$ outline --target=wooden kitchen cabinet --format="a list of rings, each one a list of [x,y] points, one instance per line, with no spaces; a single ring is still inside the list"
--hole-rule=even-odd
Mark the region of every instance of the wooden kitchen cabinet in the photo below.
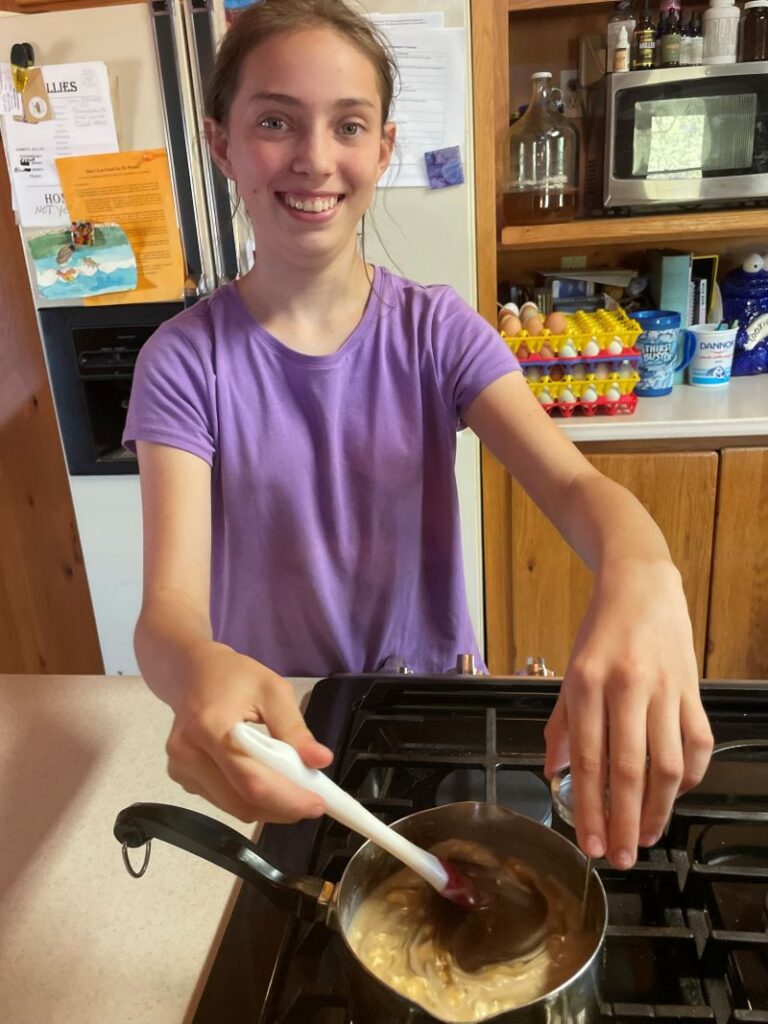
[[[490,653],[492,672],[509,673],[524,666],[527,655],[543,655],[549,667],[562,674],[565,670],[578,627],[587,608],[593,576],[518,484],[509,480],[512,533],[507,632],[503,661],[492,646]],[[589,456],[589,461],[600,471],[635,494],[659,524],[681,573],[693,623],[695,647],[701,673],[704,666],[718,467],[718,457],[716,452],[666,452],[658,453],[603,454]]]
[[[535,284],[538,271],[563,269],[563,258],[580,258],[584,267],[635,267],[647,248],[667,247],[720,256],[720,271],[726,271],[748,251],[763,251],[768,222],[767,210],[736,210],[579,220],[564,224],[503,228],[500,218],[510,106],[527,101],[530,72],[552,70],[556,86],[561,71],[578,67],[578,36],[604,30],[613,7],[605,1],[581,4],[568,0],[471,0],[474,114],[478,309],[495,326],[499,281]],[[591,456],[596,466],[635,492],[661,526],[684,579],[700,670],[708,678],[764,678],[768,676],[768,558],[760,547],[759,507],[768,507],[768,488],[765,449],[705,451],[693,440],[694,451],[635,452]],[[507,673],[522,667],[528,655],[541,655],[562,671],[589,593],[589,574],[492,455],[484,450],[482,465],[486,647],[486,659],[492,672]],[[749,485],[742,466],[749,470]]]
[[[740,679],[768,678],[768,448],[726,449],[721,455],[717,518],[714,542],[713,574],[711,590],[706,666],[706,677],[711,678]]]

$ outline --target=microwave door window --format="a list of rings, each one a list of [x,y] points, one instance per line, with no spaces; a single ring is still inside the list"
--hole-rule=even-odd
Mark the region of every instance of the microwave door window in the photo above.
[[[701,177],[704,159],[706,125],[705,115],[695,109],[700,101],[662,101],[662,103],[637,103],[634,139],[632,176],[656,179],[674,177]]]
[[[712,79],[667,82],[622,90],[617,94],[615,115],[615,144],[612,161],[614,178],[654,181],[688,178],[724,177],[763,173],[767,171],[768,149],[761,141],[768,125],[768,76],[742,76],[738,82]]]

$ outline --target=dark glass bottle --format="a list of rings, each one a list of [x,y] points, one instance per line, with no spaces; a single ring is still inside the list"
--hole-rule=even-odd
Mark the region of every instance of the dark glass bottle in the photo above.
[[[632,58],[632,70],[642,70],[651,69],[655,66],[656,29],[651,17],[649,8],[647,5],[633,33]]]
[[[692,16],[687,24],[683,24],[681,19],[680,55],[679,62],[681,66],[687,66],[693,63],[691,58],[693,43],[693,18]]]
[[[740,27],[739,53],[738,60],[743,62],[768,60],[768,0],[747,0],[744,6],[744,10]]]
[[[692,29],[692,36],[690,52],[691,56],[690,61],[691,65],[702,65],[703,61],[703,27],[701,15],[700,11],[694,11],[692,17],[693,24]]]
[[[654,56],[654,66],[658,68],[661,62],[661,42],[664,34],[665,22],[664,12],[660,9],[659,17],[656,29],[656,42]]]
[[[660,66],[666,68],[680,66],[680,49],[681,41],[680,26],[676,10],[671,8],[668,12],[665,21],[664,30],[661,41],[661,51]]]

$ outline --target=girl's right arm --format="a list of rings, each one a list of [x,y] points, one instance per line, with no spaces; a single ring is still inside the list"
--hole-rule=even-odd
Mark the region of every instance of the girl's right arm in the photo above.
[[[223,810],[245,821],[255,820],[289,822],[324,813],[321,799],[272,773],[235,749],[228,739],[228,729],[241,720],[264,722],[273,736],[291,742],[309,767],[325,767],[333,759],[330,751],[315,741],[306,726],[289,683],[265,666],[213,639],[210,618],[211,508],[211,470],[207,463],[195,455],[168,446],[138,441],[137,446],[141,481],[144,539],[144,582],[142,607],[135,634],[135,650],[146,684],[174,711],[174,722],[167,745],[169,775],[189,792],[202,795]]]

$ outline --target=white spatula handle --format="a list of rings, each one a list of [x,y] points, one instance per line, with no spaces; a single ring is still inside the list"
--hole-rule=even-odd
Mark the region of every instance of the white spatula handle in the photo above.
[[[371,840],[411,868],[441,893],[448,882],[448,875],[438,858],[410,842],[381,821],[320,771],[306,766],[295,749],[287,743],[273,738],[252,723],[242,722],[232,728],[230,735],[239,747],[257,761],[303,788],[312,791],[323,798],[329,815],[349,828]]]

